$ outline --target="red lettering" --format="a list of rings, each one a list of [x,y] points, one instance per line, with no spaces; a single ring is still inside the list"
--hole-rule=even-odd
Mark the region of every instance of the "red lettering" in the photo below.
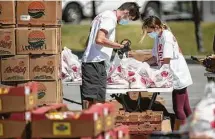
[[[9,66],[9,67],[6,68],[4,72],[5,73],[22,73],[24,75],[26,71],[26,67],[22,67],[18,66],[13,67],[13,68]]]
[[[0,43],[0,47],[10,49],[12,45],[12,41],[9,41],[9,42],[1,40]]]
[[[158,59],[159,63],[163,64],[163,46],[164,45],[160,44],[158,46]]]
[[[162,51],[162,44],[159,44],[158,48],[159,47],[158,49],[160,50],[158,50],[159,52]]]
[[[33,68],[33,72],[41,72],[53,74],[54,70],[54,66],[45,66],[47,65],[40,67],[41,66],[36,66]]]

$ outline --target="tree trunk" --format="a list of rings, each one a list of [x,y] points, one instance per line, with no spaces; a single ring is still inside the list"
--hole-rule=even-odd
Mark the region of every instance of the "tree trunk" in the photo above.
[[[201,25],[200,23],[201,21],[200,14],[198,6],[198,2],[196,1],[192,1],[193,14],[193,18],[195,25],[195,33],[197,45],[197,48],[199,52],[204,52],[203,44],[202,35]]]
[[[96,1],[92,1],[92,21],[96,16]]]
[[[213,46],[213,51],[215,55],[215,33],[214,35]]]

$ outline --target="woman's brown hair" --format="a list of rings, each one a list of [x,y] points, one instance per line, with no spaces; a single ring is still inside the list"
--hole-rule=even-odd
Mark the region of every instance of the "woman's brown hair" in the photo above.
[[[158,27],[163,29],[170,30],[168,26],[166,24],[162,23],[160,19],[158,17],[154,16],[149,16],[148,18],[144,19],[142,26],[142,30],[143,30],[147,28],[156,28],[158,25]],[[144,37],[142,37],[140,42],[142,43],[142,42],[145,37],[147,33],[148,32],[144,31],[143,36]]]

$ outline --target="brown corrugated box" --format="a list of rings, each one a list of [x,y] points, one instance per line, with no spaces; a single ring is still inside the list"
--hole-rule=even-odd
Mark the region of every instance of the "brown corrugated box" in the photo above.
[[[20,112],[24,112],[30,110],[31,110],[37,106],[37,87],[35,83],[32,83],[30,86],[30,84],[24,87],[25,86],[13,87],[8,87],[4,86],[0,88],[0,113],[5,113]]]
[[[1,69],[2,81],[22,81],[29,80],[29,57],[28,55],[24,55],[20,56],[21,55],[17,55],[12,57],[6,58],[2,58],[1,61]]]
[[[8,28],[6,29],[0,29],[0,55],[15,55],[15,28]]]
[[[0,88],[11,87],[16,87],[17,86],[17,82],[1,82],[0,87]]]
[[[103,126],[102,117],[103,117],[101,108],[97,108],[95,109],[88,109],[84,111],[69,112],[69,111],[66,113],[70,114],[66,117],[60,119],[56,117],[54,120],[53,117],[56,114],[60,115],[58,117],[64,113],[65,115],[65,110],[62,114],[62,112],[57,113],[56,111],[52,112],[49,112],[46,110],[44,108],[42,112],[34,112],[33,110],[32,117],[32,137],[35,138],[41,138],[39,137],[48,138],[74,138],[87,137],[91,137],[89,136],[95,137],[100,134],[103,130]]]
[[[37,104],[40,105],[48,104],[59,103],[61,100],[60,96],[61,86],[62,82],[60,80],[58,81],[36,81],[38,84],[38,99]],[[22,86],[26,84],[27,83],[19,83],[18,86]]]
[[[0,138],[7,139],[12,138],[16,138],[18,139],[19,136],[21,138],[19,139],[23,139],[21,137],[23,137],[25,133],[26,125],[26,121],[22,121],[8,120],[0,120]]]
[[[159,131],[166,132],[171,132],[171,129],[170,120],[166,119],[168,120],[164,120],[159,123],[143,122],[145,123],[119,123],[117,124],[118,126],[123,125],[125,125],[129,127],[130,134],[142,135],[145,134],[145,135],[150,134],[153,132]]]
[[[15,4],[14,0],[10,0],[12,1],[0,1],[0,24],[11,24],[9,25],[13,24],[16,24],[15,15]]]
[[[38,56],[31,56],[30,59],[30,79],[33,80],[58,80],[60,76],[60,56],[58,55],[53,55],[49,56],[45,55],[42,55]]]
[[[150,122],[154,122],[158,123],[162,121],[163,119],[163,112],[161,111],[152,111],[150,110],[142,112],[133,112],[131,113],[123,111],[125,110],[122,110],[118,111],[116,118],[116,122],[119,123],[139,123]]]
[[[17,54],[58,54],[60,51],[61,53],[61,47],[60,28],[17,28],[16,31],[16,40]]]
[[[1,72],[1,61],[0,63],[0,80],[1,82],[0,87],[2,85]],[[0,59],[1,60],[1,57]]]
[[[35,1],[31,0],[33,1],[18,1],[17,4],[17,13],[16,11],[17,19],[17,24],[20,25],[29,25],[29,24],[33,26],[34,25],[59,25],[61,24],[62,16],[62,5],[61,1],[43,1],[45,0],[39,1]]]
[[[59,80],[59,84],[60,88],[59,87],[60,90],[58,94],[57,92],[58,101],[59,103],[63,103],[63,87],[62,80]]]

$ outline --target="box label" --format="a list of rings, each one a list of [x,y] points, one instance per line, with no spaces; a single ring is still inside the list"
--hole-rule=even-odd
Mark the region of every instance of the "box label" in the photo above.
[[[5,135],[3,133],[3,124],[0,123],[0,136],[1,136]]]
[[[29,105],[33,105],[34,103],[34,97],[35,96],[31,95],[29,97]]]
[[[26,65],[27,65],[26,61],[20,60],[20,61],[17,60],[18,63],[19,61],[18,65],[16,63],[15,65],[9,64],[6,66],[3,72],[3,73],[7,75],[5,79],[3,79],[9,81],[24,80],[26,72],[27,72],[28,68]],[[13,63],[15,61],[14,59]]]
[[[40,64],[42,63],[42,61],[38,64],[40,65],[35,65],[32,70],[32,71],[34,74],[34,75],[33,79],[36,80],[50,80],[54,79],[53,76],[55,75],[53,75],[55,72],[55,66],[56,66],[54,62],[55,61],[50,60],[48,61],[46,62],[48,63],[44,63],[45,65]],[[41,60],[45,61],[42,59],[41,59]]]
[[[106,119],[106,124],[107,126],[111,126],[112,124],[112,117],[111,116],[107,116]]]
[[[31,17],[35,19],[38,19],[44,16],[45,16],[45,10],[46,8],[43,2],[35,1],[33,2],[31,2],[28,7],[28,12]]]
[[[21,21],[30,21],[30,16],[28,15],[21,15],[20,18]]]
[[[59,136],[60,135],[71,135],[71,127],[70,123],[66,122],[54,122],[53,125],[53,135]]]
[[[96,123],[96,130],[98,131],[102,130],[102,121],[101,120],[97,120]]]
[[[15,41],[15,35],[14,30],[5,29],[1,29],[0,32],[0,54],[3,55],[10,55],[14,53],[15,49],[14,43]]]
[[[0,95],[3,94],[8,94],[9,90],[8,88],[0,88]]]

